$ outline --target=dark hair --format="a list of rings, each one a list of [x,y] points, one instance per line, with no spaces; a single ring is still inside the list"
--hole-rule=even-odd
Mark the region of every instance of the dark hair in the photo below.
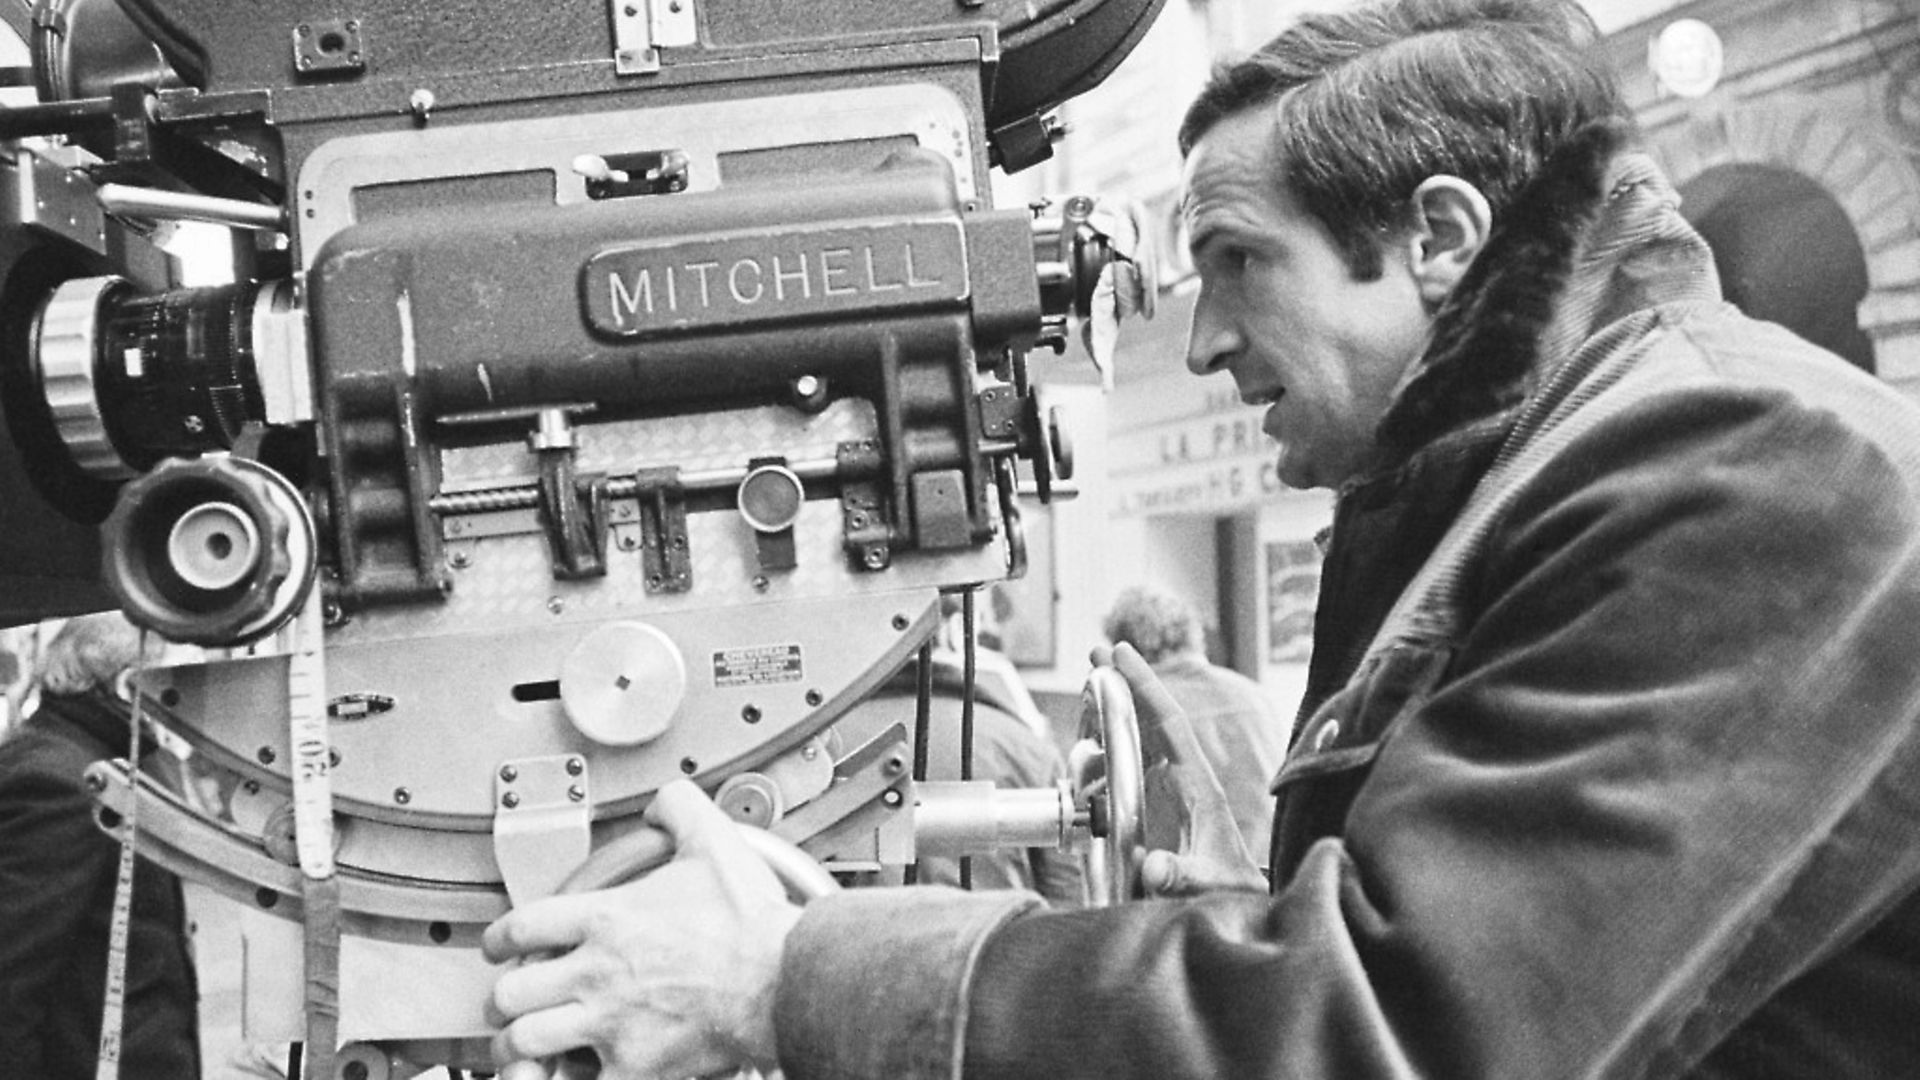
[[[1421,182],[1436,174],[1453,174],[1477,186],[1497,217],[1557,149],[1594,122],[1631,120],[1615,80],[1591,45],[1599,38],[1591,18],[1572,0],[1379,0],[1350,9],[1304,17],[1249,58],[1219,68],[1185,115],[1178,137],[1183,156],[1220,121],[1250,109],[1271,107],[1277,179],[1329,231],[1356,278],[1370,281],[1381,274],[1380,242],[1408,223],[1413,193]]]

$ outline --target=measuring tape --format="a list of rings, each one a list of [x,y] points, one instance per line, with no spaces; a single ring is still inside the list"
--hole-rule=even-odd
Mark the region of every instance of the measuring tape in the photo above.
[[[128,799],[119,849],[117,876],[110,924],[105,991],[96,1069],[96,1080],[117,1080],[122,1051],[136,841],[138,797]],[[130,743],[127,755],[129,790],[137,789],[142,729],[141,694],[136,686],[133,691],[130,721]],[[140,633],[138,657],[147,654],[147,632]]]
[[[303,927],[306,1022],[303,1070],[308,1080],[333,1080],[338,1032],[340,921],[339,889],[335,872],[325,669],[323,652],[324,630],[321,589],[312,589],[295,623],[288,672],[289,730],[296,848],[303,875]]]

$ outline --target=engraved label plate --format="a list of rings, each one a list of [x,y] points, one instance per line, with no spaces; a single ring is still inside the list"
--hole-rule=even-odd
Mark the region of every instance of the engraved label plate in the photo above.
[[[964,300],[969,293],[961,225],[955,221],[929,221],[807,229],[625,246],[598,252],[583,265],[581,277],[582,303],[588,323],[599,333],[625,338],[645,337],[656,333],[791,320],[804,315],[915,307]]]
[[[795,643],[723,649],[712,652],[713,683],[717,687],[736,687],[800,681],[805,677],[801,646]]]

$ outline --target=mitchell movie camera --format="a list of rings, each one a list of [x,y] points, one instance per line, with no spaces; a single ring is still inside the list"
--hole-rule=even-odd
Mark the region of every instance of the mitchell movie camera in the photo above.
[[[831,722],[922,647],[940,593],[1021,572],[1020,491],[1048,498],[1069,462],[1026,377],[1027,352],[1062,345],[1116,254],[1079,199],[1052,211],[992,208],[988,172],[1021,169],[1049,154],[1052,107],[1102,80],[1147,29],[1162,0],[568,0],[564,3],[151,0],[11,0],[7,19],[30,45],[37,103],[0,110],[0,602],[8,623],[111,606],[207,658],[143,675],[143,708],[189,742],[217,776],[222,812],[212,817],[109,766],[93,774],[112,820],[136,817],[140,849],[263,914],[272,928],[248,970],[248,1028],[256,1039],[329,1039],[367,1063],[483,1061],[487,972],[473,944],[513,899],[549,894],[593,852],[634,831],[651,792],[682,775],[839,876],[886,875],[941,843],[1058,841],[1089,813],[1068,791],[968,795],[931,814],[939,794],[910,775],[910,731],[841,746]],[[231,262],[230,282],[186,288],[165,246],[181,222],[211,224]],[[326,970],[336,969],[337,1028],[311,1026]]]

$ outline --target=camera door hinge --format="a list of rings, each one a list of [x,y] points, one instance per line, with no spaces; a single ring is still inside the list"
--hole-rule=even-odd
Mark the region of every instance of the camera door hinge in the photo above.
[[[692,45],[697,42],[696,0],[610,0],[614,45],[613,57],[617,75],[657,74],[661,67],[660,48]]]
[[[638,468],[632,476],[640,528],[640,543],[645,592],[650,595],[688,592],[691,588],[691,560],[686,503],[677,467]]]
[[[540,470],[539,495],[540,516],[551,554],[553,578],[560,580],[580,580],[604,576],[607,572],[605,549],[607,530],[607,481],[605,477],[578,478],[575,470],[576,438],[571,420],[565,408],[540,409],[537,429],[529,438],[530,448],[536,453]]]

